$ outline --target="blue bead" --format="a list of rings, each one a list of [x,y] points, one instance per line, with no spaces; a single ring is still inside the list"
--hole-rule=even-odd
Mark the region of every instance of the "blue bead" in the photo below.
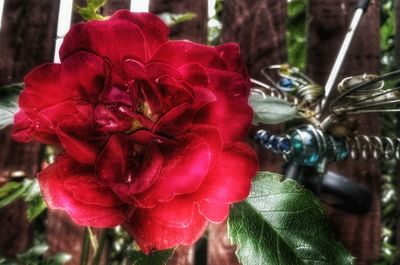
[[[279,153],[278,145],[279,143],[279,138],[277,137],[273,137],[270,142],[270,147],[273,152],[278,153]]]
[[[289,139],[285,137],[282,137],[278,144],[278,149],[280,152],[284,152],[284,153],[289,151],[291,148],[291,143]]]
[[[273,134],[267,131],[263,130],[258,130],[255,137],[257,141],[263,145],[269,145],[269,142]]]
[[[282,78],[280,81],[280,86],[287,88],[288,88],[292,87],[293,83],[291,79],[286,78]]]

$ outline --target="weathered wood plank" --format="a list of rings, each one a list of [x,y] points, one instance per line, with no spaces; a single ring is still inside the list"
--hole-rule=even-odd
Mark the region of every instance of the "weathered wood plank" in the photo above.
[[[8,84],[14,82],[21,82],[25,74],[37,65],[50,61],[53,56],[53,52],[55,40],[59,1],[13,0],[5,0],[2,22],[2,27],[0,33],[0,85]],[[13,171],[20,170],[24,171],[28,177],[33,177],[38,170],[39,162],[40,145],[37,143],[23,144],[14,142],[10,137],[10,128],[0,132],[0,176],[7,179]],[[25,206],[23,202],[19,201],[5,208],[0,210],[0,252],[8,257],[13,257],[17,252],[21,252],[28,247],[30,240],[29,232],[30,228],[25,216]]]
[[[333,164],[330,169],[346,176],[355,181],[364,185],[372,192],[374,202],[371,211],[365,215],[354,215],[328,208],[330,220],[339,238],[358,260],[356,264],[369,264],[379,256],[380,244],[380,179],[379,162],[347,161]],[[307,66],[309,75],[320,84],[325,84],[326,80],[351,19],[356,1],[309,0],[308,50]],[[379,73],[379,1],[372,1],[367,13],[363,18],[350,49],[338,80],[345,76],[367,73]],[[358,120],[361,125],[358,131],[368,134],[379,134],[380,129],[378,115],[368,115],[368,117],[360,117]]]

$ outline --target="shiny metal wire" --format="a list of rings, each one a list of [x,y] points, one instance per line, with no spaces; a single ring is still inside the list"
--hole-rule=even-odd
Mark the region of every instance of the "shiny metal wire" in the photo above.
[[[324,94],[324,90],[323,87],[317,84],[310,78],[303,74],[298,68],[290,66],[286,64],[279,65],[273,65],[266,67],[261,70],[261,73],[270,84],[277,89],[284,93],[288,93],[297,99],[298,103],[304,105],[309,105],[313,106],[321,101]],[[282,86],[271,76],[272,72],[272,69],[275,73],[275,75],[282,79],[289,79],[293,84],[293,89],[289,90]]]
[[[395,159],[400,160],[400,138],[381,137],[377,136],[358,135],[347,139],[347,148],[349,152],[351,158],[355,160],[367,160],[371,159],[380,160],[386,160]]]

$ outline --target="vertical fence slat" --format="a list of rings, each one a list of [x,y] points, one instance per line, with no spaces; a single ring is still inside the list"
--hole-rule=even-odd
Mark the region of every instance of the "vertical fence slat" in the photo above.
[[[156,14],[160,14],[165,12],[176,13],[181,13],[192,12],[196,14],[196,17],[192,20],[181,23],[170,28],[170,38],[175,39],[186,39],[197,42],[205,43],[207,39],[207,28],[208,6],[206,0],[188,0],[184,1],[178,0],[150,0],[149,11]]]
[[[54,42],[56,33],[57,15],[59,1],[13,0],[5,0],[4,5],[4,9],[0,34],[0,85],[23,81],[24,75],[35,66],[42,63],[51,61],[53,56]],[[25,216],[25,206],[23,202],[18,201],[5,208],[0,210],[0,253],[6,256],[11,257],[27,248],[29,244],[29,225]],[[7,178],[12,171],[17,170],[23,170],[30,178],[37,172],[39,161],[40,145],[36,143],[22,144],[14,142],[10,137],[10,129],[5,129],[0,132],[0,176]]]
[[[367,215],[353,215],[332,209],[328,209],[330,220],[339,238],[357,259],[357,264],[369,264],[379,256],[380,236],[380,174],[378,161],[348,161],[333,164],[329,169],[338,172],[367,187],[373,193],[373,207]],[[354,12],[355,0],[349,1],[310,0],[309,4],[308,49],[308,74],[319,83],[324,84],[326,80]],[[379,44],[379,1],[373,1],[370,5],[367,14],[363,17],[347,56],[341,72],[341,77],[366,73],[379,73],[379,55],[380,51]],[[379,119],[377,115],[369,115],[358,118],[360,125],[359,131],[368,135],[379,134]]]
[[[233,41],[238,42],[241,47],[241,53],[252,77],[261,78],[260,71],[262,68],[272,64],[282,63],[286,61],[286,45],[285,41],[286,23],[286,1],[276,0],[231,0],[223,2],[222,21],[223,25],[222,32],[222,42]],[[209,239],[208,265],[229,265],[240,264],[234,254],[234,249],[229,243],[226,228],[226,224],[209,224]],[[277,172],[282,171],[281,164],[282,159],[279,155],[274,155],[254,145],[258,152],[260,159],[262,169]],[[270,130],[281,130],[281,128],[274,126],[267,129]],[[251,129],[250,138],[254,133],[259,127]]]

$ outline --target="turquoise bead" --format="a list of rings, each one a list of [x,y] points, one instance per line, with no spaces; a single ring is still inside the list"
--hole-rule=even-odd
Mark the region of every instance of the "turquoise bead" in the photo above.
[[[291,139],[293,150],[292,160],[296,163],[300,165],[311,166],[316,166],[319,161],[320,157],[317,140],[313,134],[309,129],[305,128],[304,129],[300,129],[291,135]]]

